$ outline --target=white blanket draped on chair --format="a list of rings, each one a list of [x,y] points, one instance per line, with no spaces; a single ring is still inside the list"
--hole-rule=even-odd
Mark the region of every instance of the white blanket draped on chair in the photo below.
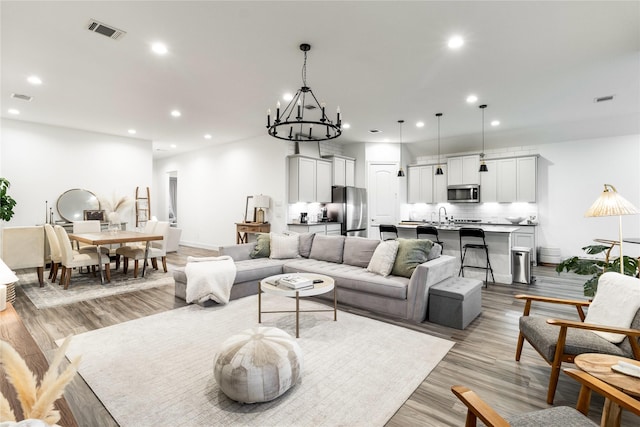
[[[229,301],[231,289],[235,279],[236,271],[236,267],[233,259],[229,256],[222,256],[218,257],[206,257],[202,258],[188,257],[185,269],[185,273],[187,277],[186,296],[187,303],[197,302],[202,303],[210,299],[221,304],[227,304]]]

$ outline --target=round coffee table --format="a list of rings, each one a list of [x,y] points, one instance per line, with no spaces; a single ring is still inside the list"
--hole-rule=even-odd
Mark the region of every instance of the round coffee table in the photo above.
[[[299,338],[299,316],[300,312],[317,312],[334,311],[334,321],[337,321],[337,297],[334,279],[328,276],[314,273],[294,273],[292,274],[283,274],[270,276],[260,281],[258,296],[258,322],[261,323],[262,313],[296,313],[296,338]],[[263,311],[262,309],[261,296],[262,292],[285,297],[296,298],[296,305],[295,310]],[[331,291],[333,289],[333,310],[329,309],[325,310],[320,309],[310,310],[300,310],[300,297],[306,297],[324,294]],[[292,275],[301,276],[309,279],[313,281],[322,280],[320,283],[314,283],[312,287],[296,290],[283,285],[278,285],[278,280],[283,277]]]

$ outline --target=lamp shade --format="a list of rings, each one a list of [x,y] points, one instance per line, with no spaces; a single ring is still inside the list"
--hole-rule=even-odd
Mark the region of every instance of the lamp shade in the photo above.
[[[270,202],[270,197],[265,195],[255,195],[254,197],[253,195],[254,207],[257,208],[269,208]]]
[[[639,214],[639,210],[618,193],[616,189],[612,185],[604,184],[604,190],[600,196],[588,210],[585,214],[585,217],[592,217],[613,216]]]
[[[6,285],[8,284],[17,282],[19,280],[18,278],[10,268],[0,259],[0,285]]]

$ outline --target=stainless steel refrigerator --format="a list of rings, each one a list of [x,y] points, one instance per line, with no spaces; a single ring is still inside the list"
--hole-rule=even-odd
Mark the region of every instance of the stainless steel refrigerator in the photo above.
[[[368,218],[367,211],[367,196],[365,188],[337,186],[332,186],[332,203],[327,206],[328,215],[330,219],[341,223],[342,227],[342,235],[367,237]]]

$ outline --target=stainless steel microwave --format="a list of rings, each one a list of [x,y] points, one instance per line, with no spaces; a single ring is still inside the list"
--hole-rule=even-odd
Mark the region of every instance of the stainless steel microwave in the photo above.
[[[449,203],[476,203],[480,202],[480,185],[451,185],[447,187],[447,199]]]

